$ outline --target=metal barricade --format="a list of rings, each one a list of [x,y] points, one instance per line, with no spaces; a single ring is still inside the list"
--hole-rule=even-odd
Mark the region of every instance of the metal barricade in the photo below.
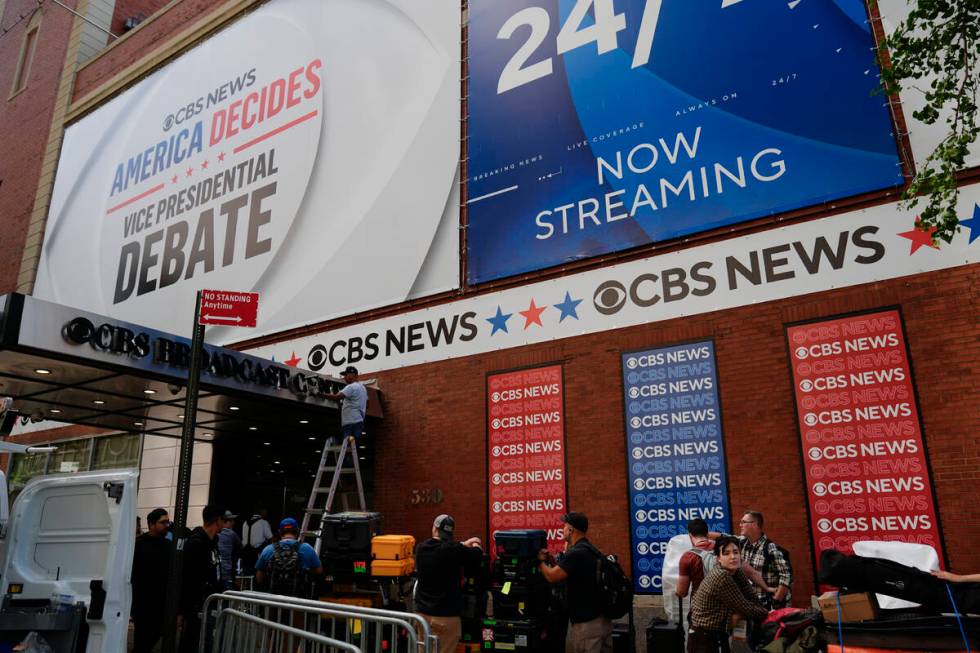
[[[224,609],[217,615],[212,653],[290,652],[303,651],[309,653],[361,653],[357,647],[349,643],[265,619],[235,609]]]
[[[217,616],[218,621],[225,611],[239,612],[262,620],[351,645],[360,653],[439,653],[438,639],[432,632],[428,622],[418,614],[296,598],[251,591],[229,591],[222,594],[211,595],[204,604],[204,615]],[[203,619],[201,635],[201,653],[207,653],[208,619]],[[310,644],[299,643],[289,652],[308,651],[319,652],[310,639]],[[279,650],[268,648],[242,649],[242,653]],[[218,637],[217,621],[211,620]]]

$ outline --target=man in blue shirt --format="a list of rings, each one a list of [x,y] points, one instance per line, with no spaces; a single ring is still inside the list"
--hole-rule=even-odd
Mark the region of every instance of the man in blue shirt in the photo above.
[[[280,522],[279,529],[280,541],[266,546],[261,553],[256,563],[256,580],[260,587],[267,585],[267,591],[274,594],[302,597],[307,594],[314,577],[322,573],[321,561],[311,545],[298,541],[298,522],[292,518],[285,518]]]

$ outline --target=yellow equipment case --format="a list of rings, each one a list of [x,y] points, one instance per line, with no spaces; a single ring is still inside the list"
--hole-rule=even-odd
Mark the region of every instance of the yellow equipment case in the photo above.
[[[414,557],[415,538],[410,535],[379,535],[371,538],[371,551],[372,559],[394,561]]]
[[[415,562],[414,558],[411,557],[399,560],[388,560],[376,559],[371,562],[371,576],[401,577],[410,575],[415,567]]]

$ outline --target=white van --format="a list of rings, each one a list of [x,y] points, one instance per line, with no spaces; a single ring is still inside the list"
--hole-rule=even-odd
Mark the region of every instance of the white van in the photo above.
[[[8,490],[6,476],[0,471],[0,642],[20,642],[31,630],[40,634],[56,653],[83,650],[89,653],[121,653],[126,651],[131,597],[130,579],[135,539],[136,494],[138,473],[134,468],[36,477],[27,483],[8,512]],[[0,442],[1,450],[21,452],[28,448]],[[84,640],[85,647],[75,647]]]

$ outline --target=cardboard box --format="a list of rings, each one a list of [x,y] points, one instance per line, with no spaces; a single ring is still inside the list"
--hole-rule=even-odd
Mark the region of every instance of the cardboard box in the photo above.
[[[852,622],[872,620],[876,619],[878,615],[878,605],[874,593],[855,593],[840,595],[840,613],[842,622]],[[832,623],[838,623],[837,591],[828,591],[817,598],[817,603],[826,621]]]

